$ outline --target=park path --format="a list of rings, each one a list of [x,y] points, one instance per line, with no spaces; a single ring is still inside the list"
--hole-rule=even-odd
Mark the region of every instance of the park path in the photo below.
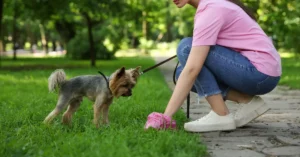
[[[57,57],[64,56],[66,53],[67,52],[63,50],[61,51],[50,51],[50,49],[47,55],[44,51],[40,50],[36,50],[35,53],[31,53],[31,51],[26,50],[22,49],[18,49],[17,52],[17,57],[32,57],[36,58],[51,57]],[[11,49],[10,51],[2,52],[0,55],[3,56],[11,57],[13,56],[13,52]]]
[[[261,96],[267,103],[271,109],[263,115],[245,126],[232,131],[203,133],[199,134],[199,140],[207,146],[210,156],[217,157],[272,157],[279,156],[300,157],[300,90],[292,90],[287,87],[279,86],[268,94]],[[190,119],[193,120],[197,119],[208,113],[210,109],[208,104],[202,99],[198,101],[196,94],[191,93]],[[175,88],[172,80],[174,67],[176,66],[176,62],[173,60],[160,66],[159,69],[164,76],[167,83],[172,90]],[[238,106],[232,102],[226,102],[231,112],[234,112]],[[153,57],[157,63],[167,58],[168,57]],[[182,108],[186,113],[186,105],[184,104]]]

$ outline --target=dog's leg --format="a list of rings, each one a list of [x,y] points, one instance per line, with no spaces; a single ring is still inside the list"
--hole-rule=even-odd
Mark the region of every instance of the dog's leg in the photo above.
[[[60,95],[56,106],[54,110],[48,114],[49,115],[45,118],[44,123],[49,123],[64,109],[67,105],[70,100],[70,96],[68,95]]]
[[[94,105],[94,118],[93,122],[98,129],[99,126],[99,120],[101,112],[101,110],[103,103],[103,98],[101,97],[97,97],[97,98]]]
[[[101,106],[101,109],[103,113],[103,121],[102,119],[103,124],[108,124],[109,122],[108,113],[110,104],[112,103],[112,99],[106,99],[105,103]]]
[[[107,104],[103,104],[102,110],[103,112],[103,124],[108,124],[109,123],[108,114],[109,106],[111,105]]]
[[[99,126],[99,121],[101,112],[101,108],[102,104],[96,104],[95,102],[94,107],[94,118],[93,122],[95,125],[97,129]]]
[[[79,107],[81,102],[82,102],[82,97],[81,97],[79,98],[78,98],[71,100],[70,105],[69,105],[67,110],[63,115],[62,123],[66,124],[70,124],[72,117],[72,115],[76,112]]]

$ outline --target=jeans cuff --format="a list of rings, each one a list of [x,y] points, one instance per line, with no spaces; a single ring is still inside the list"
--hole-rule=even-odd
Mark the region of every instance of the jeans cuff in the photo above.
[[[198,92],[198,96],[201,98],[202,97],[206,97],[219,94],[222,94],[221,90],[217,89],[219,90],[213,90],[213,92],[207,93],[203,93],[199,94]]]
[[[225,89],[222,94],[224,100],[226,100],[226,97],[230,89],[230,87],[229,87]]]

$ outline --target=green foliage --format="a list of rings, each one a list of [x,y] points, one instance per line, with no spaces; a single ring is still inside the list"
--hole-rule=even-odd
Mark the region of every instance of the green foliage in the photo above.
[[[300,36],[298,35],[300,32],[299,28],[300,26],[300,4],[295,0],[288,0],[290,1],[282,0],[262,0],[258,1],[250,0],[242,0],[257,14],[258,22],[263,29],[267,34],[268,36],[272,37],[273,41],[277,48],[279,48],[299,53],[300,51],[300,46],[298,43],[300,40]]]
[[[80,32],[77,32],[77,35],[72,39],[68,42],[67,47],[67,56],[68,56],[74,59],[90,59],[90,47],[87,34],[87,30],[85,29]],[[100,44],[103,42],[103,38],[101,38],[101,31],[96,32],[98,33],[94,33],[94,41],[95,45],[96,57],[99,59],[110,59],[112,58],[114,53],[113,52],[108,50],[103,44]]]
[[[282,0],[271,0],[273,1],[262,0],[259,5],[259,9],[257,11],[259,18],[259,22],[263,28],[272,38],[277,47],[298,52],[300,52],[300,47],[298,43],[300,40],[299,34],[300,32],[299,28],[300,24],[300,4],[295,0],[288,1]]]
[[[95,40],[97,58],[112,58],[110,57],[104,57],[108,54],[112,54],[120,48],[142,48],[150,49],[160,42],[171,42],[188,36],[192,36],[194,16],[196,9],[188,5],[180,9],[175,6],[172,1],[165,1],[149,0],[145,1],[133,0],[96,0],[92,1],[72,0],[59,1],[57,0],[28,0],[24,1],[16,0],[12,0],[4,2],[3,33],[3,39],[6,44],[11,42],[13,13],[17,10],[19,14],[17,21],[18,41],[21,45],[27,42],[32,43],[36,43],[41,40],[40,24],[44,27],[48,40],[57,42],[62,45],[67,46],[70,54],[74,58],[89,58],[91,44],[86,44],[89,40],[87,31],[88,25],[87,17],[90,17],[90,22]],[[300,28],[300,4],[295,0],[286,1],[284,0],[242,0],[247,6],[253,10],[257,17],[259,25],[264,29],[268,36],[272,37],[274,43],[278,49],[283,49],[294,52],[300,52],[300,45],[296,42],[300,41]],[[18,5],[16,10],[14,7],[15,1]],[[77,44],[81,46],[76,49]],[[84,41],[80,42],[81,37]]]
[[[1,156],[96,156],[110,157],[121,156],[127,157],[160,156],[180,157],[201,156],[205,156],[205,146],[199,143],[199,135],[187,133],[183,129],[183,124],[186,120],[185,115],[182,111],[178,112],[175,117],[179,127],[178,131],[157,131],[151,130],[145,131],[143,127],[148,116],[152,111],[163,112],[171,93],[158,69],[155,69],[141,77],[133,91],[133,97],[115,99],[109,110],[110,126],[102,126],[97,130],[92,123],[93,111],[91,102],[85,99],[78,111],[74,115],[71,127],[61,125],[61,113],[50,126],[41,123],[46,116],[54,107],[56,103],[57,97],[57,93],[49,93],[47,89],[47,79],[52,71],[56,68],[64,68],[68,79],[77,75],[92,74],[97,74],[98,69],[108,75],[119,67],[124,66],[131,68],[141,65],[145,68],[154,64],[154,61],[148,58],[120,58],[119,60],[107,61],[100,61],[97,68],[90,68],[87,61],[74,61],[66,59],[51,59],[21,59],[14,62],[4,59],[3,66],[12,68],[17,65],[23,65],[24,70],[0,70],[0,82],[1,90],[0,101],[0,113],[1,117],[0,122],[0,152]]]
[[[125,46],[127,46],[126,39],[127,38],[123,38],[119,37],[119,33],[117,28],[113,25],[110,24],[116,22],[112,20],[107,20],[109,21],[105,22],[100,26],[95,27],[93,30],[94,41],[96,54],[96,58],[101,59],[110,59],[114,58],[114,54],[121,46],[125,41]],[[78,30],[75,37],[68,42],[67,47],[67,51],[68,51],[67,55],[74,59],[89,59],[90,57],[90,53],[89,49],[90,47],[88,38],[87,29],[81,29],[83,30]]]

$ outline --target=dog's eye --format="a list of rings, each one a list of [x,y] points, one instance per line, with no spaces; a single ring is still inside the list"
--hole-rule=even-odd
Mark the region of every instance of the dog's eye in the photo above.
[[[123,85],[122,86],[122,87],[127,88],[134,88],[135,85],[133,84],[125,84]]]
[[[125,84],[121,86],[127,88],[128,86],[128,84]]]

